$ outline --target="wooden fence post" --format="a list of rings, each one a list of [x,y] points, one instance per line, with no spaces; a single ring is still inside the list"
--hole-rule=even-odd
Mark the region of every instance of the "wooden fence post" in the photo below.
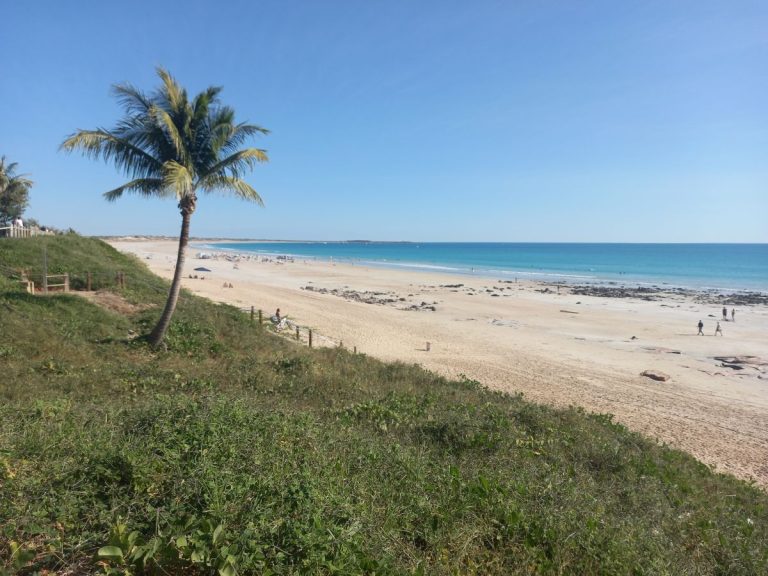
[[[309,329],[308,334],[308,339],[309,347],[312,348],[313,342],[313,334],[311,329]]]
[[[44,247],[43,260],[43,276],[42,280],[43,282],[43,291],[46,295],[48,292],[48,276],[47,278],[48,273],[47,252],[47,247]]]
[[[300,339],[300,331],[299,326],[296,326],[296,340],[299,341]]]
[[[262,325],[263,321],[263,314],[261,309],[259,309],[258,312],[259,325]]]
[[[65,273],[64,278],[64,292],[69,292],[70,289],[69,284],[69,274],[67,273]]]
[[[252,304],[250,312],[250,318],[251,322],[253,322],[255,317],[255,308]]]
[[[87,272],[87,283],[86,287],[87,291],[91,291],[92,289],[92,274],[91,272]]]

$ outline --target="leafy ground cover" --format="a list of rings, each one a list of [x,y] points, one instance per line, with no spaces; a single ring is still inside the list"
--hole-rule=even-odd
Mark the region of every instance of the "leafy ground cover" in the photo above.
[[[411,365],[384,363],[340,349],[308,350],[258,327],[242,312],[183,293],[164,349],[155,353],[138,338],[157,318],[168,286],[138,262],[95,240],[71,235],[0,242],[0,266],[36,268],[45,243],[49,269],[76,275],[89,271],[105,279],[102,288],[136,307],[115,310],[74,295],[31,296],[0,276],[0,567],[7,573],[226,574],[768,574],[768,495],[742,481],[714,473],[688,455],[658,445],[612,422],[609,416],[587,414],[578,409],[556,410],[490,391],[470,380],[450,381]],[[125,290],[107,281],[119,270],[126,274]]]

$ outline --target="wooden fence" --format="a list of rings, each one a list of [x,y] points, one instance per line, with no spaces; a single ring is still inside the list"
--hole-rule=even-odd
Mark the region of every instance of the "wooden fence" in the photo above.
[[[42,230],[37,227],[24,227],[11,225],[4,227],[0,227],[0,237],[11,238],[25,238],[42,235],[54,235],[53,231],[49,230]]]
[[[292,321],[284,318],[279,322],[270,318],[266,319],[262,310],[252,306],[249,308],[241,308],[244,312],[249,313],[251,321],[262,327],[266,325],[272,327],[276,333],[288,339],[301,343],[305,343],[311,348],[317,344],[327,347],[335,347],[344,348],[344,342],[327,336],[319,334],[311,328],[299,325]],[[357,348],[355,345],[352,349],[353,353],[357,354]]]
[[[70,288],[69,283],[69,274],[60,274],[56,275],[46,275],[43,279],[43,292],[59,291],[68,292]]]
[[[114,286],[121,289],[126,289],[126,274],[121,271],[95,274],[88,272],[73,275],[69,273],[55,274],[48,274],[38,271],[33,272],[28,269],[13,268],[0,265],[0,275],[7,277],[12,281],[20,283],[29,294],[47,294],[53,292],[87,291],[98,290]]]

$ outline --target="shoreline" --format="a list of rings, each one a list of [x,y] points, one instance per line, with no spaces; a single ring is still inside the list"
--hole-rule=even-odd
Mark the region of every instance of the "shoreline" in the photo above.
[[[534,271],[519,269],[488,269],[440,265],[408,261],[398,263],[381,260],[364,260],[360,258],[309,255],[280,252],[255,252],[222,245],[234,243],[261,244],[279,244],[289,246],[293,244],[389,244],[455,244],[451,242],[421,242],[404,240],[392,241],[364,240],[294,240],[204,237],[192,237],[189,241],[188,250],[222,251],[234,254],[245,254],[269,257],[275,257],[285,255],[304,260],[312,260],[320,262],[334,262],[396,270],[416,271],[490,279],[502,276],[537,282],[575,286],[580,282],[587,286],[616,286],[628,289],[652,288],[659,291],[680,290],[692,293],[701,292],[726,296],[734,294],[756,295],[768,299],[768,288],[760,290],[761,283],[746,287],[711,286],[694,283],[676,283],[661,277],[641,277],[629,275],[623,278],[608,274],[604,277],[571,271]],[[630,242],[626,243],[606,242],[512,242],[504,243],[482,242],[462,242],[461,244],[486,244],[620,246],[664,246],[668,245],[691,246],[765,246],[761,243],[650,243]],[[96,236],[107,242],[179,241],[176,236],[137,235],[133,236]],[[768,287],[768,278],[764,284]]]
[[[628,293],[618,297],[574,292],[574,287],[565,287],[527,280],[516,282],[410,270],[394,270],[337,262],[278,260],[253,253],[243,259],[223,250],[218,259],[196,259],[192,248],[186,262],[183,286],[194,293],[242,308],[263,308],[268,318],[276,307],[299,325],[311,327],[326,345],[344,345],[383,360],[416,363],[452,379],[464,375],[493,389],[513,393],[522,392],[528,400],[563,407],[575,404],[593,412],[613,414],[616,422],[691,454],[715,468],[768,487],[768,306],[761,304],[737,304],[735,322],[721,320],[720,306],[691,294],[669,291],[647,294]],[[175,240],[123,240],[108,242],[120,250],[134,254],[165,279],[172,276],[177,245]],[[639,374],[649,370],[669,375],[668,381],[656,381]],[[706,337],[695,336],[698,319],[706,322]],[[722,322],[726,337],[712,336],[717,320]],[[201,274],[193,269],[202,266],[212,270]],[[751,357],[755,363],[738,363]]]
[[[483,273],[486,271],[464,272],[437,266],[414,264],[390,264],[383,262],[338,258],[339,259],[303,255],[266,252],[254,253],[219,247],[215,243],[202,246],[189,246],[189,248],[214,254],[218,251],[223,252],[235,258],[241,259],[247,256],[258,258],[289,258],[293,260],[311,261],[322,264],[335,264],[373,268],[384,270],[444,275],[447,281],[462,279],[476,279],[506,283],[530,283],[554,289],[565,289],[578,292],[585,295],[598,295],[602,297],[626,297],[630,293],[636,297],[683,295],[711,303],[719,303],[729,305],[768,305],[768,290],[764,291],[739,288],[694,287],[683,285],[634,281],[621,283],[617,281],[596,279],[592,282],[584,282],[585,277],[562,275],[551,273],[542,273],[546,276],[566,278],[560,282],[550,279],[541,279],[537,273],[519,272],[520,277],[513,280],[499,278],[499,274]],[[620,295],[611,295],[611,291]]]
[[[572,286],[582,284],[589,286],[618,286],[624,288],[652,288],[660,291],[681,290],[692,292],[703,292],[725,296],[736,294],[752,295],[765,298],[765,303],[768,303],[768,289],[760,290],[754,286],[742,287],[676,282],[662,278],[608,274],[602,276],[585,272],[574,271],[503,269],[483,268],[457,264],[452,266],[414,261],[367,260],[362,258],[309,255],[283,251],[279,252],[271,251],[260,252],[252,251],[227,244],[284,244],[288,247],[292,244],[371,244],[420,244],[415,242],[323,241],[210,240],[190,240],[189,248],[201,251],[221,251],[242,256],[246,254],[251,256],[266,257],[288,256],[296,259],[329,262],[394,270],[414,271],[472,278],[496,279],[501,278]],[[539,243],[519,243],[523,244],[541,244]]]

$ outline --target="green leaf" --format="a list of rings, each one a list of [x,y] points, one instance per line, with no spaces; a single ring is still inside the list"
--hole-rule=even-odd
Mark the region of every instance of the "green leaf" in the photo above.
[[[100,558],[121,559],[123,558],[123,551],[119,547],[115,546],[106,546],[99,549],[97,554]]]
[[[223,525],[219,524],[215,529],[212,536],[212,540],[213,544],[216,544],[223,530]]]
[[[227,563],[224,567],[219,569],[218,572],[220,576],[236,576],[237,573],[235,569],[231,564]]]
[[[188,544],[186,536],[181,536],[176,539],[176,546],[179,548],[183,548],[187,547]]]

